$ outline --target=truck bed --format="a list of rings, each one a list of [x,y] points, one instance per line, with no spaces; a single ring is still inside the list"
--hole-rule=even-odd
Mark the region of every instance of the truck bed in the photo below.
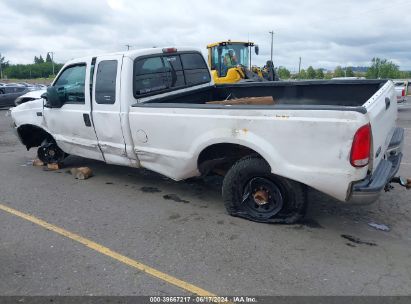
[[[223,100],[235,98],[253,97],[272,96],[277,107],[282,105],[301,106],[361,107],[365,102],[385,84],[387,80],[330,80],[326,81],[315,81],[249,82],[226,85],[221,85],[203,88],[193,91],[175,94],[166,97],[154,98],[145,103],[151,103],[172,104],[176,107],[176,104],[205,104],[211,101]],[[262,107],[270,107],[268,104]],[[218,106],[207,104],[208,106]]]

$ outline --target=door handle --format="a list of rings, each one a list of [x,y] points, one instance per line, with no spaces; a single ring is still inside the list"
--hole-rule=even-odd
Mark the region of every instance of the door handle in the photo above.
[[[91,122],[89,114],[84,113],[83,115],[83,119],[85,124],[87,127],[91,127]]]
[[[385,99],[386,111],[390,106],[390,104],[391,102],[389,97],[386,97]]]

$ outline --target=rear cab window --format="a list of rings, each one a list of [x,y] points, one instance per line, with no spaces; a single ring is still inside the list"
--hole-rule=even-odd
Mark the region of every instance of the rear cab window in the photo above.
[[[196,53],[191,53],[187,54],[182,54],[181,57],[187,84],[188,86],[195,85],[211,81],[209,71],[207,65],[204,65],[204,59],[200,54]]]
[[[139,98],[189,87],[209,83],[211,79],[207,65],[202,55],[196,52],[180,52],[182,53],[164,54],[159,54],[135,58],[134,64],[133,94],[135,98]]]

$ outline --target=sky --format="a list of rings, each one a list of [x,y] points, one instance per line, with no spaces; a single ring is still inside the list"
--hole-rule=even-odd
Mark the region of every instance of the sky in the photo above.
[[[262,65],[270,58],[271,38],[269,31],[274,30],[274,66],[283,66],[293,71],[298,70],[299,56],[303,68],[310,66],[332,70],[337,66],[369,66],[373,57],[385,58],[394,62],[403,70],[411,70],[411,0],[346,0],[342,1],[328,0],[245,0],[220,1],[146,0],[142,1],[112,0],[0,0],[0,53],[11,63],[32,63],[34,56],[46,56],[47,52],[54,52],[54,61],[62,63],[73,58],[125,50],[128,43],[134,49],[168,46],[186,46],[200,48],[206,56],[206,45],[212,42],[230,39],[245,41],[250,40],[259,45],[260,54],[253,57],[253,64]]]

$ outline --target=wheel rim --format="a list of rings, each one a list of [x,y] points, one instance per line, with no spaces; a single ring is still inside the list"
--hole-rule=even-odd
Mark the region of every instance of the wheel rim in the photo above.
[[[271,180],[267,178],[259,177],[255,177],[248,182],[244,187],[242,204],[247,213],[255,218],[266,219],[272,218],[274,216],[281,210],[284,204],[283,196],[279,187]]]
[[[60,150],[58,146],[52,143],[50,143],[40,147],[38,150],[38,155],[39,159],[46,163],[57,163],[61,161],[64,155],[64,153]]]

